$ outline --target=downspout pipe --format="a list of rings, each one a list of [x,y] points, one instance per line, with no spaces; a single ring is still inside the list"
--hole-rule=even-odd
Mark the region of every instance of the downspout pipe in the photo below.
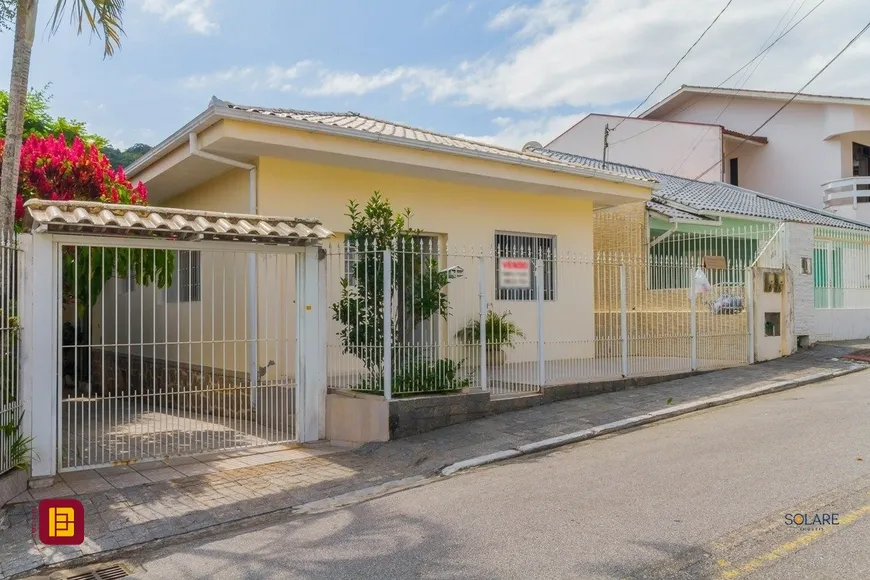
[[[257,391],[257,384],[259,380],[258,337],[258,297],[257,270],[256,255],[248,252],[247,307],[249,314],[247,318],[247,328],[248,342],[247,347],[249,372],[251,379],[251,403],[254,408],[258,408]],[[249,176],[248,215],[258,215],[257,192],[257,170],[255,165],[220,156],[200,150],[198,143],[198,134],[191,132],[189,136],[189,149],[190,155],[238,168],[248,170]]]

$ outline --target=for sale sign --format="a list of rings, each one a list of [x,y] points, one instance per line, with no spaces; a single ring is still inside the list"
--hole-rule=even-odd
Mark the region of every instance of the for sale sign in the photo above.
[[[499,260],[499,288],[522,289],[531,289],[532,283],[532,262],[530,258],[513,258],[501,257]]]

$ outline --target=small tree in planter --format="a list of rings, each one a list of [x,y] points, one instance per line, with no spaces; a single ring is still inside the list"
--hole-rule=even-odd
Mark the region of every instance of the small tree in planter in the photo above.
[[[504,364],[506,356],[504,348],[515,348],[515,340],[520,339],[525,339],[525,334],[515,322],[510,319],[511,311],[506,311],[500,314],[488,307],[485,318],[485,324],[487,364],[493,366]],[[466,344],[479,346],[481,342],[481,327],[479,317],[468,321],[470,322],[456,334],[457,339]]]
[[[444,289],[449,281],[447,273],[439,271],[438,260],[427,254],[415,238],[422,231],[410,228],[411,210],[407,209],[402,213],[394,213],[390,203],[376,191],[362,209],[354,200],[348,203],[348,216],[352,222],[346,241],[346,251],[350,253],[350,272],[341,280],[341,299],[331,306],[334,319],[344,325],[339,334],[344,352],[360,358],[370,375],[358,388],[376,392],[381,391],[385,357],[383,340],[385,325],[389,324],[392,332],[392,365],[393,389],[396,394],[420,392],[444,392],[460,390],[468,384],[458,376],[458,363],[450,359],[428,360],[422,352],[422,346],[413,344],[415,328],[435,316],[446,318],[449,314],[449,302]],[[384,283],[384,253],[387,249],[391,251],[391,275],[388,288]],[[384,312],[384,296],[390,292],[393,312]]]

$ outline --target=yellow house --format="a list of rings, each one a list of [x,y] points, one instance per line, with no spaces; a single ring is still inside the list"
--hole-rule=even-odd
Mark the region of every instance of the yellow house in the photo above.
[[[367,117],[356,113],[323,113],[241,106],[213,98],[207,109],[127,168],[129,178],[146,183],[150,204],[190,209],[275,216],[311,216],[336,234],[336,244],[349,227],[348,200],[364,203],[376,189],[398,210],[408,207],[413,211],[413,227],[422,230],[438,249],[438,258],[446,268],[463,259],[459,248],[487,249],[508,244],[523,252],[544,246],[549,253],[593,254],[593,211],[648,200],[657,183],[650,178],[568,163]],[[297,336],[292,320],[293,284],[280,282],[294,266],[262,258],[254,268],[243,255],[222,258],[192,255],[178,259],[175,299],[147,298],[139,301],[141,308],[128,317],[146,326],[142,336],[154,333],[156,342],[210,343],[213,348],[178,348],[171,358],[231,370],[265,369],[265,381],[293,375],[292,349],[285,347]],[[479,287],[485,287],[485,300],[497,310],[508,310],[526,334],[535,335],[537,304],[530,297],[497,293],[494,268],[480,267],[470,254],[461,265],[465,276],[447,287],[452,309],[449,321],[431,329],[443,345],[480,307]],[[582,277],[549,271],[543,311],[551,357],[559,358],[560,340],[594,340],[593,284]],[[343,261],[330,259],[325,278],[327,301],[337,295],[338,281],[345,274]],[[535,346],[511,354],[519,359],[533,360]],[[253,333],[243,339],[230,338],[230,326],[235,338],[243,326]],[[242,288],[248,278],[256,279],[249,295]],[[225,280],[238,280],[239,287],[230,291]],[[217,269],[221,283],[209,285]],[[256,303],[256,318],[245,319]],[[336,334],[332,320],[326,336]],[[260,348],[251,348],[251,335]]]

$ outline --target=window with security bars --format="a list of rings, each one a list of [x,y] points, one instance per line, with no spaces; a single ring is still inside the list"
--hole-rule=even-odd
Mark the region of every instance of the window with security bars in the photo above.
[[[497,300],[530,301],[537,301],[537,275],[535,264],[537,259],[541,259],[543,263],[543,299],[548,302],[555,299],[555,249],[556,240],[555,236],[512,233],[495,233],[495,241]],[[500,274],[500,258],[526,258],[531,260],[531,279],[530,288],[503,288],[499,286]]]
[[[201,251],[177,251],[175,255],[175,267],[171,286],[166,293],[167,303],[180,303],[197,302],[201,300]]]

